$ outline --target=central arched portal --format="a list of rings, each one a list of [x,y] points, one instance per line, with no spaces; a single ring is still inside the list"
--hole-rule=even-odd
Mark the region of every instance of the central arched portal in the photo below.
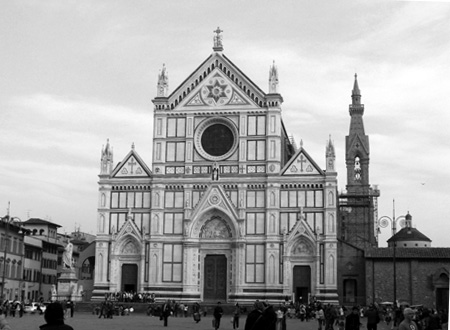
[[[129,292],[137,292],[138,274],[138,266],[135,264],[123,264],[122,267],[122,291]]]
[[[204,300],[217,301],[222,300],[223,302],[227,298],[226,294],[227,284],[227,259],[225,255],[221,254],[216,255],[210,254],[212,255],[206,255],[204,265]]]

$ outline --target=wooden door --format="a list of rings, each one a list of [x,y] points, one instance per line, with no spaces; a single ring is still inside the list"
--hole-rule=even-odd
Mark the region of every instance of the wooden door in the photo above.
[[[205,259],[204,268],[204,300],[219,301],[226,301],[227,279],[227,260],[225,255],[207,255]]]

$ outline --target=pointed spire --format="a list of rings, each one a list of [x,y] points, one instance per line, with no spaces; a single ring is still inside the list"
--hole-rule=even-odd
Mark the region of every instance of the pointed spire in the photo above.
[[[107,142],[105,146],[102,146],[101,159],[101,173],[99,174],[109,174],[112,172],[113,160],[113,151],[111,145],[110,147],[109,139],[107,139]]]
[[[162,69],[158,75],[157,92],[157,97],[167,97],[168,95],[168,90],[169,84],[168,73],[166,70],[165,64],[164,63]]]
[[[335,154],[335,150],[334,145],[331,138],[331,134],[330,133],[329,138],[326,148],[326,171],[329,172],[335,172],[335,158],[336,160]]]
[[[217,27],[217,29],[213,31],[216,34],[213,39],[214,40],[214,44],[213,49],[214,51],[219,52],[223,51],[222,37],[223,36],[219,34],[224,31],[219,28],[221,27]]]
[[[273,59],[273,64],[274,65],[270,66],[269,73],[269,93],[278,93],[278,84],[279,86],[278,71],[276,65],[275,67],[275,62]]]
[[[335,150],[334,145],[331,139],[331,135],[330,133],[328,143],[326,147],[326,156],[329,157],[335,157]]]
[[[354,84],[352,92],[352,104],[355,105],[360,105],[361,103],[361,93],[358,84],[357,78],[357,74],[355,72],[355,77]]]

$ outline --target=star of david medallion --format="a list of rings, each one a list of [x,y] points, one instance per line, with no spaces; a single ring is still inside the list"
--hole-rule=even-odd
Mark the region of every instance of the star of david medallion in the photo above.
[[[225,104],[228,100],[230,98],[231,88],[226,84],[225,80],[221,79],[211,79],[208,85],[206,85],[202,92],[203,98],[208,99],[207,103],[211,105],[218,104]]]

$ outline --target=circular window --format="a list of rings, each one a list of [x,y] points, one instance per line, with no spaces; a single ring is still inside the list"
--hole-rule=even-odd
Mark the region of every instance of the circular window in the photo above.
[[[237,147],[237,130],[232,122],[224,118],[212,118],[206,120],[200,124],[195,133],[195,145],[198,152],[206,159],[216,161],[226,159],[234,152]]]
[[[228,152],[233,146],[234,138],[232,131],[226,125],[220,124],[215,124],[206,128],[203,133],[201,137],[201,144],[204,151],[213,156],[222,156]]]

